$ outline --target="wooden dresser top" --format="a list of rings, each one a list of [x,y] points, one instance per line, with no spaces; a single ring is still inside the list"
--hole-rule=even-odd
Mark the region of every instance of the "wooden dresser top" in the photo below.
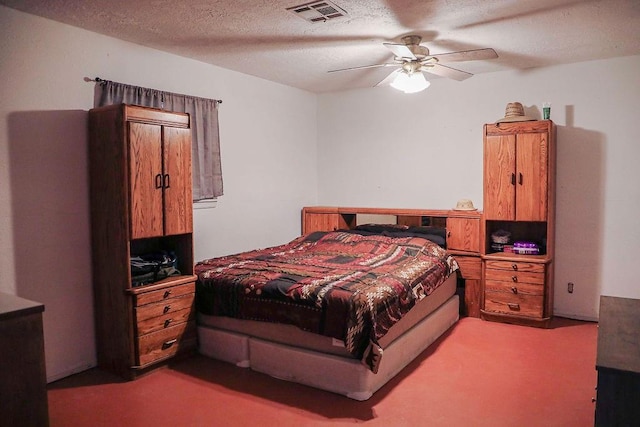
[[[640,373],[640,299],[634,299],[605,296],[601,296],[600,303],[597,354],[596,366],[600,368],[608,368],[632,372]]]
[[[32,301],[13,295],[4,293],[0,293],[0,320],[34,313],[43,312],[45,308],[43,304]]]

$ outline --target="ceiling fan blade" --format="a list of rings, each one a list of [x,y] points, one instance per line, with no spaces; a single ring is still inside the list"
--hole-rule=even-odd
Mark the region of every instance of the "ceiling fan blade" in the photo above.
[[[382,86],[390,84],[395,78],[397,74],[401,72],[403,70],[399,69],[397,69],[393,71],[386,77],[381,81],[374,86]]]
[[[498,56],[494,49],[488,48],[483,49],[478,49],[463,51],[440,54],[432,55],[437,58],[439,62],[456,62],[478,60],[483,60],[494,59],[498,57]]]
[[[383,45],[392,51],[395,56],[401,58],[405,58],[413,60],[418,59],[414,54],[407,46],[403,44],[387,43],[383,43]]]
[[[333,70],[329,70],[328,73],[356,70],[364,69],[381,67],[396,66],[400,66],[400,64],[394,63],[384,63],[382,64],[377,64],[361,66]]]
[[[442,65],[437,63],[435,64],[421,67],[420,70],[433,74],[444,77],[450,78],[458,81],[462,81],[468,78],[473,76],[473,74],[460,70]]]

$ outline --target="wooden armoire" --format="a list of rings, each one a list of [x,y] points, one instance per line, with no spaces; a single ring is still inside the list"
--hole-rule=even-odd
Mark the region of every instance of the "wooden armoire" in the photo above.
[[[92,256],[97,355],[99,367],[131,380],[177,355],[191,352],[197,345],[194,310],[195,276],[193,272],[193,228],[190,115],[130,105],[114,105],[89,110],[89,143]],[[156,253],[170,254],[176,259],[174,275],[135,286],[132,281],[131,258]]]
[[[481,314],[484,319],[534,326],[547,327],[553,315],[553,290],[555,209],[555,126],[551,120],[488,124],[484,125],[484,191],[483,214],[484,245],[482,259],[482,279],[483,297]],[[538,254],[512,253],[497,249],[491,237],[497,232],[501,235],[510,235],[510,243],[521,242],[537,245]]]

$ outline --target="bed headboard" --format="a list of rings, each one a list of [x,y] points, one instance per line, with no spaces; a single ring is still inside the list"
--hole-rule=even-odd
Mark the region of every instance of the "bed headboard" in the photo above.
[[[302,208],[302,234],[307,234],[316,231],[332,231],[340,229],[352,229],[357,225],[368,222],[391,223],[413,226],[434,226],[447,228],[449,238],[454,237],[453,233],[460,228],[466,230],[465,244],[459,250],[480,253],[480,228],[481,212],[477,211],[438,210],[422,209],[374,208],[313,206]],[[460,246],[454,243],[453,248]]]

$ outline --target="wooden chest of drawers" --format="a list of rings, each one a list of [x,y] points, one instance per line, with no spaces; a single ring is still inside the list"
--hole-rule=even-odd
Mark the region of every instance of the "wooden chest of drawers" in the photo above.
[[[136,324],[135,338],[136,348],[136,360],[138,368],[144,368],[149,365],[171,357],[180,352],[195,349],[197,344],[194,308],[195,281],[133,295]]]
[[[0,426],[49,426],[47,388],[42,313],[45,305],[9,294],[0,293],[0,393],[2,399],[0,406]]]
[[[640,419],[640,355],[640,299],[623,298],[610,296],[600,296],[600,302],[596,366],[598,374],[596,407],[595,412],[595,427],[622,426],[637,426]]]
[[[489,260],[485,262],[484,299],[484,312],[506,314],[542,319],[544,315],[545,281],[545,264],[496,260]]]

